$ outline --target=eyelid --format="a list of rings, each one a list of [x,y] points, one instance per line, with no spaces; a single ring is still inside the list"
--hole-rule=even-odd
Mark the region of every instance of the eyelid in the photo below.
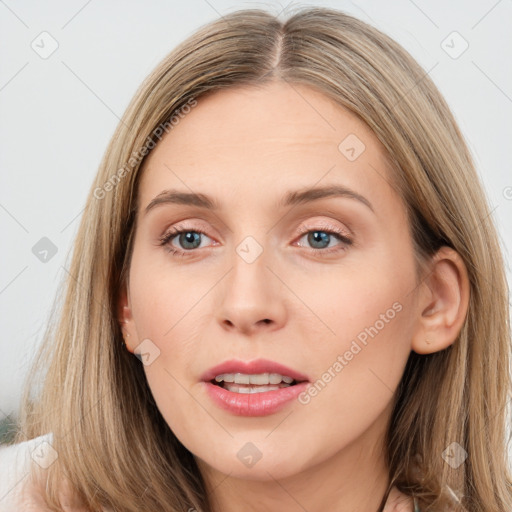
[[[304,234],[316,230],[332,231],[351,239],[353,235],[350,229],[344,225],[341,227],[324,219],[315,220],[315,217],[319,217],[318,215],[313,217],[310,216],[306,217],[306,226],[301,218],[298,219],[301,223],[298,229],[299,234],[303,235]],[[189,231],[193,231],[207,236],[212,239],[212,237],[208,235],[208,228],[202,228],[201,225],[197,226],[196,224],[192,225],[195,221],[183,220],[185,221],[179,221],[166,228],[163,233],[159,238],[160,241],[167,236],[170,232]]]
[[[344,226],[342,227],[324,220],[318,221],[310,221],[312,225],[306,224],[307,225],[302,224],[299,228],[299,232],[303,234],[308,232],[317,230],[318,231],[322,230],[335,232],[344,236],[347,238],[351,238],[353,236],[351,230],[350,230]]]
[[[211,238],[207,233],[216,230],[212,228],[211,223],[204,222],[200,219],[194,219],[192,220],[185,220],[176,222],[168,226],[164,229],[162,234],[159,239],[163,238],[171,232],[182,231],[191,231],[203,234]]]

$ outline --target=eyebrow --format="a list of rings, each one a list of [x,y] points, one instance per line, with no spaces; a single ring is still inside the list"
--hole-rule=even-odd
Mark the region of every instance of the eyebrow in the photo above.
[[[354,199],[365,205],[374,213],[373,207],[369,200],[351,189],[341,185],[329,185],[331,186],[320,187],[303,190],[289,191],[277,205],[279,207],[293,206],[314,201],[319,199],[333,197],[341,197]],[[144,213],[146,214],[151,210],[160,205],[167,204],[172,204],[194,206],[215,211],[220,210],[220,206],[216,200],[207,195],[200,193],[184,192],[176,190],[164,190],[153,199],[147,206]]]

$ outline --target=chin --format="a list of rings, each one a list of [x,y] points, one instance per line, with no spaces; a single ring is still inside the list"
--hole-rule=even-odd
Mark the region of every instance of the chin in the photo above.
[[[211,460],[201,459],[202,464],[206,464],[212,467],[216,471],[234,478],[263,482],[288,478],[306,469],[307,465],[306,461],[297,461],[296,453],[287,451],[282,453],[277,449],[269,447],[262,449],[259,455],[255,448],[248,446],[245,449],[233,451],[233,457],[225,458],[215,457]],[[208,459],[212,458],[210,453]],[[269,455],[264,455],[266,451]]]

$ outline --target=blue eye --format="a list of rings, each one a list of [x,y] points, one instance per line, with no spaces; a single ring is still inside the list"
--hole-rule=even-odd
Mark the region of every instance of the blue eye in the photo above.
[[[195,249],[200,246],[200,233],[193,231],[184,231],[179,235],[179,243],[183,245],[186,250]],[[187,247],[188,244],[192,245],[192,247]]]
[[[300,231],[302,235],[299,240],[303,238],[307,235],[307,243],[313,247],[308,250],[316,255],[328,255],[346,250],[353,242],[346,234],[337,228],[327,229],[316,229],[302,228]],[[202,235],[207,236],[203,231],[192,229],[179,229],[175,227],[171,227],[160,239],[160,245],[165,246],[166,250],[176,256],[187,256],[194,252],[194,250],[200,247]],[[333,247],[329,247],[330,243],[333,239],[342,242]],[[178,243],[183,249],[178,248],[171,243],[176,238],[178,238]]]
[[[166,247],[169,252],[176,255],[185,256],[188,251],[192,251],[200,246],[201,241],[200,236],[206,234],[201,231],[188,229],[179,230],[173,226],[168,232],[166,232],[160,240],[160,244]],[[179,242],[184,249],[183,251],[171,245],[171,241],[179,236]]]
[[[309,250],[314,254],[318,254],[322,256],[346,250],[347,246],[352,245],[352,240],[340,230],[336,228],[328,229],[316,229],[302,228],[301,231],[302,235],[299,240],[305,237],[307,238],[307,243],[313,248]],[[335,239],[342,243],[333,247],[329,247],[330,242]]]

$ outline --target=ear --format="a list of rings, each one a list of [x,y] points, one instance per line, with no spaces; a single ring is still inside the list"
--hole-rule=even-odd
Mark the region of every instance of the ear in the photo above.
[[[128,291],[126,285],[123,285],[119,294],[117,304],[117,313],[124,340],[127,350],[133,353],[133,349],[136,344],[137,336],[134,322],[132,314],[131,305]]]
[[[411,347],[417,354],[424,354],[433,353],[444,349],[453,344],[461,330],[467,312],[469,300],[469,281],[465,264],[459,254],[454,250],[444,245],[432,258],[431,267],[427,276],[421,284],[418,296],[416,328]]]

